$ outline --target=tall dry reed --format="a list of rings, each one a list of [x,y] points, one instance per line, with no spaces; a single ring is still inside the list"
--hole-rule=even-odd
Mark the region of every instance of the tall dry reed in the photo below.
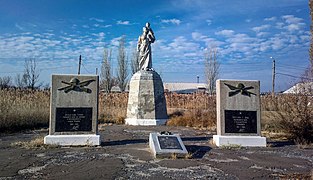
[[[45,126],[48,127],[49,117],[49,91],[38,91],[15,89],[2,89],[0,92],[0,132],[21,130],[23,129],[36,128]]]

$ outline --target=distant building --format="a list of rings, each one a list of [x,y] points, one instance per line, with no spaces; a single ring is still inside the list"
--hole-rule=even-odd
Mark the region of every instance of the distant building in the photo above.
[[[307,82],[305,83],[298,83],[290,88],[283,92],[285,94],[295,94],[300,93],[311,94],[312,96],[313,92],[313,82]]]
[[[197,92],[206,92],[207,90],[207,85],[204,83],[163,83],[165,92],[175,92],[181,94],[187,94]]]

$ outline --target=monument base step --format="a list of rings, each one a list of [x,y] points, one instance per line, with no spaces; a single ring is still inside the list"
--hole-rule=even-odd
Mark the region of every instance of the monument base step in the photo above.
[[[44,144],[56,145],[65,146],[95,146],[100,145],[100,135],[90,134],[81,134],[79,135],[51,135],[45,136],[44,140]]]
[[[227,136],[217,135],[213,135],[213,141],[216,146],[224,146],[239,145],[245,147],[266,147],[266,139],[265,137],[257,136]]]
[[[126,118],[125,120],[125,124],[128,125],[139,125],[146,126],[161,125],[165,125],[168,119],[140,119],[130,118]]]

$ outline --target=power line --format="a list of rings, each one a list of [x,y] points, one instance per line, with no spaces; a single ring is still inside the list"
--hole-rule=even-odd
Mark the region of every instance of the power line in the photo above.
[[[83,67],[87,73],[91,74],[87,69],[83,63],[82,64]]]
[[[288,74],[282,73],[275,72],[277,73],[275,74],[279,74],[282,75],[296,78],[300,78],[304,79],[311,80],[313,81],[313,79],[304,77],[296,76]]]

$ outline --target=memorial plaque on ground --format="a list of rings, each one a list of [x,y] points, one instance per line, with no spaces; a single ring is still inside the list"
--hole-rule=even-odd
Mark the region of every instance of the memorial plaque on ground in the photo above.
[[[183,150],[183,149],[180,144],[177,137],[173,136],[157,136],[159,144],[160,144],[160,148],[163,149],[179,149]]]
[[[173,135],[169,135],[157,133],[150,133],[149,140],[149,145],[154,157],[159,158],[171,158],[173,155],[174,154],[178,157],[185,157],[188,153],[179,135],[175,134]]]
[[[49,135],[45,137],[45,144],[72,145],[100,145],[100,138],[97,134],[98,101],[98,76],[80,75],[52,75],[52,82],[50,106],[50,120]]]
[[[217,135],[213,135],[213,140],[217,146],[224,145],[233,144],[237,144],[243,146],[266,146],[266,139],[260,136],[261,134],[261,122],[260,115],[261,117],[260,106],[260,81],[238,80],[217,80],[216,84],[217,88],[216,92],[217,104]]]

